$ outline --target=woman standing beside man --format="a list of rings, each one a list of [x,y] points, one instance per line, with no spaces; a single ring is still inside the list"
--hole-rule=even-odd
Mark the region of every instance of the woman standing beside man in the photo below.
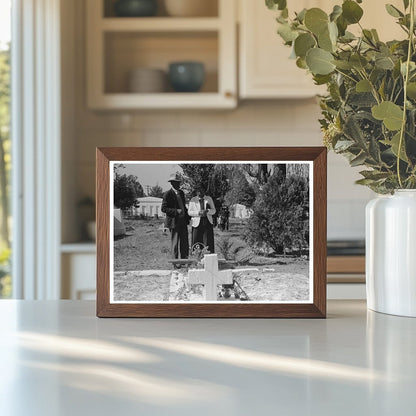
[[[206,246],[211,254],[215,252],[213,224],[213,216],[216,212],[214,203],[211,197],[205,194],[205,187],[200,186],[197,191],[197,196],[193,197],[189,203],[188,214],[191,218],[192,232],[192,246],[198,243]]]

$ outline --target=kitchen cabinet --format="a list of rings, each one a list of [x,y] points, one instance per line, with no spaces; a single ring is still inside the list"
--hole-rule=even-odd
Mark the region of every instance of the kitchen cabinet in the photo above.
[[[312,77],[303,70],[297,67],[294,60],[289,58],[292,50],[284,45],[277,33],[277,24],[275,20],[276,12],[267,9],[263,1],[239,0],[239,94],[242,99],[279,99],[306,98],[315,96],[322,91],[322,87],[318,87],[313,84]],[[301,0],[296,2],[296,10],[300,10],[305,7],[324,7],[324,3],[329,1],[309,0]]]
[[[62,244],[61,251],[62,282],[61,286],[62,290],[61,296],[63,299],[82,300],[95,300],[96,296],[96,257],[95,252],[96,248],[94,243],[79,243],[75,244]]]
[[[218,3],[217,16],[203,17],[171,17],[163,14],[152,17],[115,17],[112,11],[111,2],[103,0],[88,0],[86,25],[87,33],[87,101],[89,109],[112,109],[209,108],[213,109],[234,108],[237,103],[236,6],[235,1],[225,0],[206,0]],[[130,71],[142,68],[168,70],[169,63],[179,61],[198,61],[204,63],[206,74],[205,81],[201,91],[193,93],[179,93],[168,89],[158,93],[139,93],[129,92],[127,79]]]
[[[325,88],[314,85],[310,74],[296,66],[295,61],[289,58],[292,50],[283,44],[282,40],[277,34],[276,11],[268,10],[263,1],[239,0],[239,94],[241,99],[277,99],[308,98],[325,92]],[[362,25],[368,28],[376,28],[382,41],[394,38],[403,38],[404,33],[394,22],[394,18],[388,15],[383,4],[376,0],[367,0],[360,5],[364,10]],[[332,9],[334,4],[341,4],[341,1],[321,0],[300,0],[289,4],[290,11],[299,11],[304,8],[319,7],[329,13]],[[391,3],[402,9],[403,5],[401,0],[392,0]],[[358,33],[359,29],[358,25],[349,26],[350,31]]]

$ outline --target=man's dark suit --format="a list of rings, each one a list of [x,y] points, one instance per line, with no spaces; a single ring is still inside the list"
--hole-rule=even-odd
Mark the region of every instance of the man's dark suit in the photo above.
[[[164,193],[161,210],[166,214],[165,227],[169,228],[171,232],[171,245],[172,257],[176,259],[179,258],[179,252],[180,254],[180,258],[184,259],[188,258],[189,253],[188,230],[189,218],[185,202],[185,197],[182,190],[178,190],[178,196],[172,188],[168,191]],[[183,213],[178,215],[178,209],[182,209],[183,206]],[[178,200],[179,197],[182,201],[182,205]]]

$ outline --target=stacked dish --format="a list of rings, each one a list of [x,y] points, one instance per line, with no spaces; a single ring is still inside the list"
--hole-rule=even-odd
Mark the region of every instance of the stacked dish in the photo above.
[[[128,91],[132,93],[161,93],[167,91],[167,79],[166,72],[160,69],[146,68],[137,68],[130,71],[128,79]]]

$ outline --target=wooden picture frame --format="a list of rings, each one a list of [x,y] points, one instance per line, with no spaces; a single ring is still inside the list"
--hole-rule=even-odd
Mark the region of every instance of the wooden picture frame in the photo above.
[[[96,155],[97,249],[97,317],[142,317],[237,318],[326,318],[326,268],[327,156],[327,150],[323,147],[266,147],[212,148],[163,148],[97,148]],[[221,164],[225,166],[230,163],[238,166],[268,166],[273,173],[278,170],[277,166],[291,166],[297,164],[309,165],[308,210],[308,256],[299,257],[308,259],[309,271],[308,277],[309,291],[307,300],[231,302],[225,301],[209,301],[195,302],[167,301],[133,302],[116,299],[114,289],[114,223],[113,189],[114,169],[124,163],[136,166],[167,164]],[[202,285],[204,296],[206,287]],[[261,272],[268,272],[264,267]],[[298,252],[302,255],[302,247]]]

